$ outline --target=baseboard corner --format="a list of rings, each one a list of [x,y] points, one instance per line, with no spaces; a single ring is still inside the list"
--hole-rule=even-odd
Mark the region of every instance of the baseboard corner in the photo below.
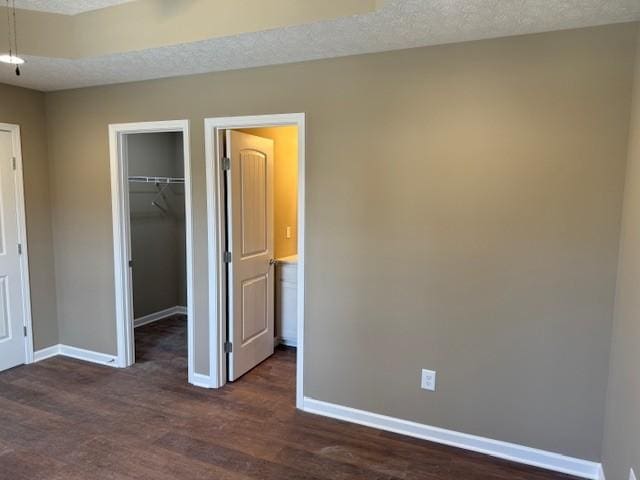
[[[211,376],[196,373],[192,373],[189,377],[189,383],[194,386],[201,388],[211,389],[218,388]]]
[[[55,356],[60,355],[60,344],[56,344],[45,348],[34,351],[33,358],[33,363],[39,362]]]
[[[63,344],[57,344],[34,352],[34,363],[48,359],[57,356],[63,356],[93,363],[114,367],[116,366],[116,356],[83,349]]]
[[[606,480],[605,471],[604,473],[604,468],[603,464],[599,464],[598,469],[598,473],[597,480]]]

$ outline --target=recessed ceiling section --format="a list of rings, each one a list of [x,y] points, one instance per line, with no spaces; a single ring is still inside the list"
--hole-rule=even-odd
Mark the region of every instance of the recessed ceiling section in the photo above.
[[[19,78],[9,66],[0,66],[0,82],[48,91],[254,67],[458,42],[634,21],[640,20],[640,0],[520,0],[362,0],[310,1],[302,0],[139,0],[105,9],[70,16],[20,11],[18,19],[20,36],[21,54],[27,61]],[[6,35],[6,28],[0,20],[0,46]],[[75,27],[67,22],[73,19],[79,20]]]
[[[134,0],[15,0],[16,8],[30,10],[52,13],[67,15],[72,15],[105,8],[129,2]]]
[[[192,0],[138,0],[103,9],[89,11],[71,16],[45,13],[41,11],[21,10],[18,16],[21,52],[26,55],[55,58],[77,59],[152,49],[201,41],[209,39],[284,28],[375,12],[378,0],[303,1],[299,0]],[[0,38],[5,38],[7,25],[0,21]],[[0,19],[6,15],[4,8],[0,13]]]

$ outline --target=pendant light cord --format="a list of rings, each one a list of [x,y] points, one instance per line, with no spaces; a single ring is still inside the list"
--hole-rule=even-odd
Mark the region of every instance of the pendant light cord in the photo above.
[[[15,4],[15,0],[11,0],[11,6],[9,0],[6,0],[7,17],[8,37],[9,55],[10,61],[16,59],[15,76],[21,76],[20,65],[16,62],[19,60],[18,53],[17,30],[16,9]],[[13,34],[13,45],[12,42],[12,32]],[[15,49],[15,55],[13,54]]]
[[[19,56],[18,49],[17,32],[16,11],[15,0],[12,0],[12,4],[13,24],[14,44],[16,58],[17,57]]]
[[[9,0],[6,0],[7,22],[7,28],[8,26],[7,32],[8,38],[9,56],[12,57],[12,52],[11,31],[11,26],[10,7]]]

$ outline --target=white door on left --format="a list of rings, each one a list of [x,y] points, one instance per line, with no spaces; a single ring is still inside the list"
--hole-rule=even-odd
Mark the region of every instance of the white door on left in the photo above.
[[[18,206],[16,186],[16,172],[14,168],[13,137],[10,132],[2,130],[0,126],[0,371],[25,363],[26,359],[26,346],[24,328],[24,312],[19,240],[18,217]]]

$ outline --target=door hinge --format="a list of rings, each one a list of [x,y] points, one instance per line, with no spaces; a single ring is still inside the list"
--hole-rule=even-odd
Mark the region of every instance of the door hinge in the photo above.
[[[24,337],[27,337],[27,327],[25,326],[23,326],[23,331]]]
[[[16,168],[16,157],[12,157],[12,168],[15,172]]]
[[[128,265],[131,269],[134,265],[134,261],[133,260],[129,260],[128,263]]]
[[[223,157],[222,160],[222,170],[225,171],[230,170],[231,164],[230,158],[228,157]]]
[[[224,353],[232,353],[233,349],[232,343],[230,342],[225,342],[224,345]]]
[[[232,255],[230,251],[225,251],[223,257],[224,263],[231,263],[232,259]]]
[[[22,246],[20,242],[17,246],[19,256],[20,255],[22,255]]]

